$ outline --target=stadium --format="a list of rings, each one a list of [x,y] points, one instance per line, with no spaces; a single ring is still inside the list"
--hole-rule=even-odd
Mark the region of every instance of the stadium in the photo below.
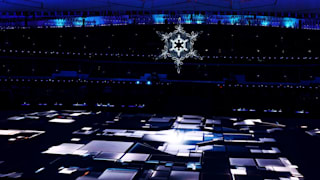
[[[318,180],[320,110],[320,1],[310,0],[115,0],[1,0],[0,6],[0,177],[5,179],[100,180],[274,180]]]

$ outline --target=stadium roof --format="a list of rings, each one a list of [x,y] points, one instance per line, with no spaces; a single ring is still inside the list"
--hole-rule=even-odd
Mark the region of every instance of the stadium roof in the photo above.
[[[0,11],[4,12],[9,11],[99,11],[103,10],[124,11],[152,11],[165,10],[174,11],[178,10],[207,11],[241,11],[274,12],[289,12],[312,13],[316,13],[320,12],[320,0],[0,0]]]

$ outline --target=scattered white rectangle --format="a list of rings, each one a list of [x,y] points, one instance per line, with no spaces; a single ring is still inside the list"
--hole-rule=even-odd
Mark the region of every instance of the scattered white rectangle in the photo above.
[[[80,149],[85,150],[86,150],[89,152],[109,152],[124,153],[135,143],[131,142],[128,142],[112,141],[94,140],[90,142]]]
[[[49,122],[54,123],[61,123],[65,124],[72,123],[76,120],[72,119],[62,119],[54,118],[56,119],[49,120]]]
[[[127,162],[136,161],[145,161],[149,158],[150,154],[146,154],[132,153],[126,153],[121,159],[121,161]]]
[[[78,144],[68,143],[65,143],[61,144],[57,146],[53,146],[51,147],[47,150],[41,153],[50,154],[59,154],[61,155],[72,154],[79,149],[85,145],[83,144]]]
[[[123,169],[111,168],[106,170],[97,178],[100,180],[133,180],[137,173],[137,170],[131,169]]]

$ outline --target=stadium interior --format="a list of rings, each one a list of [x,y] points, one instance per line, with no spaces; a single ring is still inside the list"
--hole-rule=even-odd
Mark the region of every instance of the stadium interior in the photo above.
[[[42,179],[89,180],[264,180],[317,180],[320,157],[320,110],[320,1],[313,0],[108,0],[2,0],[0,7],[0,178],[34,180]]]

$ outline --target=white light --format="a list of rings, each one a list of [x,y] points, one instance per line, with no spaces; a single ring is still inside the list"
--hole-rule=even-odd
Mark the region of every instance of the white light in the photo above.
[[[0,130],[0,135],[4,135],[9,136],[7,135],[11,136],[9,135],[15,135],[20,133],[20,131],[18,130]]]
[[[56,119],[49,120],[49,122],[54,123],[62,123],[65,124],[72,123],[76,120],[70,119],[62,119],[54,118]]]
[[[71,141],[77,142],[81,140],[80,138],[72,138]]]
[[[247,172],[245,167],[238,167],[235,169],[230,169],[232,175],[247,175]]]

